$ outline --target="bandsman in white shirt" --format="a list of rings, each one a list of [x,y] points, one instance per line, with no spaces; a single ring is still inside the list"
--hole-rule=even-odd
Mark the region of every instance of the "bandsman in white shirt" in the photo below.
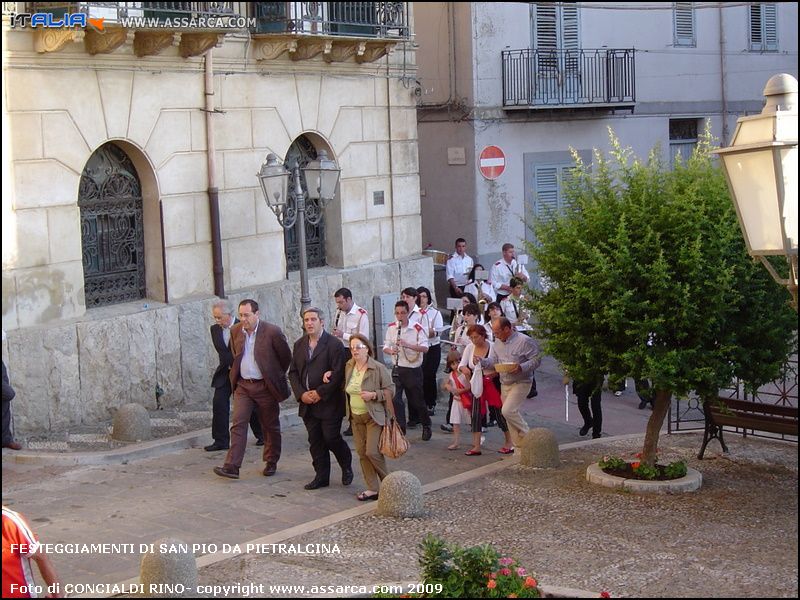
[[[472,258],[466,254],[466,241],[462,238],[458,238],[455,243],[455,253],[450,256],[446,264],[446,278],[448,282],[450,297],[459,298],[463,295],[465,286],[469,283],[468,276],[474,265]]]
[[[420,308],[417,303],[418,292],[416,288],[412,287],[407,287],[401,291],[400,297],[401,301],[405,302],[409,311],[408,318],[411,324],[420,323],[422,322],[422,315],[420,311]]]
[[[418,287],[417,305],[421,316],[420,324],[428,336],[429,351],[425,354],[422,366],[423,372],[423,395],[429,415],[433,415],[438,398],[437,373],[441,360],[441,346],[440,334],[444,328],[442,315],[440,311],[432,305],[432,296],[430,290],[425,287]],[[420,421],[415,415],[411,414],[411,421]]]
[[[394,399],[395,412],[402,430],[406,431],[406,421],[405,406],[402,395],[405,390],[411,413],[418,416],[423,427],[422,440],[426,441],[431,439],[431,420],[424,403],[422,366],[424,355],[428,350],[428,335],[419,323],[410,323],[407,303],[401,300],[396,303],[394,312],[397,320],[389,325],[385,337],[383,352],[393,357],[394,367],[392,373],[396,391]]]
[[[510,280],[510,286],[513,291],[500,302],[504,314],[510,321],[517,331],[523,332],[529,330],[530,328],[527,322],[528,316],[527,312],[524,310],[522,293],[524,285],[521,279],[515,277]]]
[[[334,297],[337,308],[333,321],[333,335],[341,340],[348,353],[349,360],[349,341],[352,334],[359,333],[370,339],[370,330],[368,312],[354,303],[351,291],[347,288],[341,288],[335,292]]]
[[[497,297],[493,286],[490,280],[475,280],[475,272],[479,270],[484,270],[483,266],[479,264],[475,264],[468,276],[469,283],[464,288],[464,293],[470,293],[478,300],[479,304],[487,304],[496,301]]]
[[[516,259],[514,244],[507,243],[502,246],[502,259],[496,262],[490,270],[489,279],[492,283],[497,294],[497,300],[500,301],[511,293],[512,290],[510,284],[511,278],[516,277],[522,280],[524,283],[529,281],[530,277],[524,265],[519,265]]]

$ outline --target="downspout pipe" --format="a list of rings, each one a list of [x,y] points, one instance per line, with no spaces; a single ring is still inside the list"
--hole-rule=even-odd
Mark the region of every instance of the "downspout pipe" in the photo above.
[[[729,142],[728,110],[726,90],[727,86],[726,81],[725,35],[724,20],[724,12],[721,4],[718,8],[719,22],[719,40],[720,62],[721,105],[722,115],[722,143],[726,146]]]
[[[213,49],[209,49],[205,55],[205,82],[204,86],[206,131],[207,161],[207,174],[211,235],[214,288],[215,295],[221,298],[225,298],[224,278],[222,258],[219,201],[219,191],[216,185],[216,159],[214,127],[213,117],[215,112],[214,99],[213,60]]]

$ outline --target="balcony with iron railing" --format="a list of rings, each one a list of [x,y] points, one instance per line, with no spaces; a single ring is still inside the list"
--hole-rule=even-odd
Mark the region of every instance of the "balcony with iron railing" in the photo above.
[[[592,108],[633,110],[635,103],[635,49],[604,49],[549,50],[535,49],[507,50],[502,52],[503,107],[507,110],[568,109]]]
[[[307,59],[322,53],[326,61],[343,61],[352,57],[358,62],[372,61],[386,54],[394,44],[409,39],[409,3],[405,2],[63,2],[3,3],[4,15],[11,13],[11,26],[26,25],[14,16],[22,11],[47,13],[60,20],[66,15],[84,14],[95,22],[102,19],[102,30],[87,25],[79,32],[73,27],[65,27],[54,36],[52,28],[46,37],[40,29],[36,47],[39,52],[56,51],[71,41],[84,41],[90,54],[110,52],[129,39],[129,32],[135,32],[134,46],[137,56],[154,55],[170,45],[180,45],[183,57],[197,55],[221,41],[225,34],[245,30],[252,34],[256,59],[272,59],[287,51],[293,60]]]

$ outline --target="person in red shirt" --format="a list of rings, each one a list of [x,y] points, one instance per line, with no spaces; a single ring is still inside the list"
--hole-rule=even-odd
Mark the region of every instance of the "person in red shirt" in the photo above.
[[[55,571],[47,555],[42,552],[37,538],[24,518],[20,514],[2,506],[2,586],[4,598],[26,598],[37,597],[37,591],[45,591],[48,598],[62,598],[61,586]],[[39,571],[46,584],[46,589],[36,585],[31,566],[31,559],[36,562]]]

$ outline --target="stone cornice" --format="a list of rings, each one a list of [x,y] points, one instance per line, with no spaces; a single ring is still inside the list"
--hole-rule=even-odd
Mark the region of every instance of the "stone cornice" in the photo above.
[[[253,38],[253,52],[256,59],[260,61],[276,59],[286,52],[292,61],[306,61],[314,58],[322,54],[325,62],[344,62],[353,57],[357,63],[373,62],[388,54],[398,42],[397,40],[367,40],[355,38],[344,38],[329,36],[314,36],[290,34],[255,34]]]

